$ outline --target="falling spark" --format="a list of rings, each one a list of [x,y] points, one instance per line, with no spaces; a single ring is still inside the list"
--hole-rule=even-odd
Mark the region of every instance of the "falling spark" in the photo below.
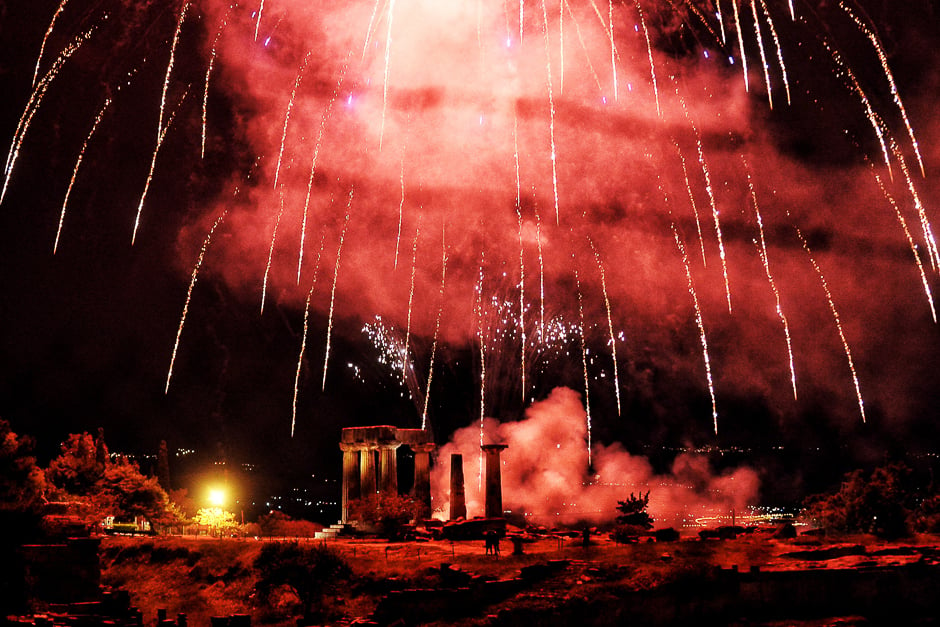
[[[297,92],[312,53],[311,49],[305,56],[296,76],[294,84],[290,94],[285,114],[279,153],[276,165],[273,188],[277,190],[280,169],[284,152],[288,129],[290,119]]]
[[[919,217],[932,267],[936,271],[940,266],[940,255],[938,252],[937,244],[926,211],[915,186],[905,159],[897,144],[892,140],[891,144],[893,152],[898,160],[908,188]]]
[[[106,98],[94,121],[94,122],[84,142],[77,158],[69,184],[64,198],[53,248],[53,254],[56,254],[64,221],[69,198],[73,187],[86,150],[99,125],[111,103],[111,98]]]
[[[547,82],[550,111],[550,132],[552,175],[556,224],[560,224],[559,209],[559,201],[557,177],[557,171],[555,137],[555,108],[552,84],[552,78],[551,63],[549,49],[548,26],[547,12],[545,0],[542,0],[541,4],[543,16],[543,35],[546,58]]]
[[[660,105],[659,92],[658,88],[651,42],[641,5],[638,0],[635,0],[635,4],[638,14],[641,26],[646,40],[651,77],[655,98],[657,114],[662,119],[662,113]]]
[[[918,143],[901,98],[891,70],[883,47],[879,39],[871,29],[867,26],[846,6],[844,2],[840,2],[840,7],[846,12],[872,44],[878,57],[886,78],[889,84],[892,97],[898,108],[909,136],[911,140],[921,173],[922,177],[925,177],[925,170]]]
[[[94,31],[94,27],[73,38],[72,42],[61,51],[52,66],[34,88],[20,118],[12,140],[4,170],[4,182],[0,197],[0,205],[5,197],[15,163],[32,120],[39,108],[50,84],[58,74],[64,64],[91,36]]]
[[[714,222],[719,249],[719,255],[722,262],[722,267],[729,313],[732,312],[731,296],[726,257],[719,217],[719,213],[708,167],[705,158],[701,136],[697,127],[692,120],[684,100],[680,99],[687,119],[692,127],[695,135],[699,162],[705,181],[706,191],[708,195]]]
[[[613,0],[609,0],[608,13],[608,18],[609,28],[608,28],[610,43],[612,77],[613,83],[614,97],[615,101],[619,99],[618,80],[616,64],[616,51],[614,39],[613,6]]]
[[[721,42],[724,46],[724,38],[723,23],[721,26],[722,31],[721,35],[715,32],[705,15],[701,11],[693,2],[693,0],[685,0],[685,5],[699,20],[704,28],[706,28],[715,40]],[[721,23],[720,18],[720,11],[718,15],[719,19],[719,23]]]
[[[351,205],[355,189],[351,187],[348,196],[347,211],[345,217],[344,225],[341,233],[336,257],[328,320],[326,344],[321,391],[325,391],[325,386],[330,349],[336,288],[343,244],[349,221]]]
[[[592,76],[599,91],[604,91],[599,78],[591,61],[589,53],[578,22],[567,0],[562,0],[568,11],[569,16],[574,24],[580,45],[585,54],[585,58],[589,71]]]
[[[678,144],[674,142],[681,164],[687,191],[694,215],[701,251],[703,266],[707,268],[707,261],[704,240],[701,228],[701,224],[697,207],[691,185],[689,177],[685,158]]]
[[[422,413],[422,430],[427,430],[427,414],[434,369],[434,364],[443,309],[445,288],[445,283],[447,264],[447,253],[446,240],[444,227],[442,224],[442,240],[441,279],[439,295],[439,305],[437,315],[430,359],[428,377],[424,397],[424,403]]]
[[[765,17],[776,48],[778,64],[779,64],[786,95],[788,107],[791,103],[791,96],[787,68],[784,60],[782,47],[775,27],[772,18],[771,14],[764,0],[759,1]],[[791,14],[792,12],[792,1],[791,3]]]
[[[204,239],[203,243],[191,276],[191,280],[188,289],[177,332],[168,370],[165,388],[165,394],[168,394],[170,384],[180,342],[181,336],[188,313],[193,291],[197,281],[199,272],[211,241],[212,236],[217,228],[223,221],[227,213],[226,209],[215,221]]]
[[[621,415],[620,387],[619,380],[618,364],[614,331],[612,322],[611,307],[608,295],[605,270],[599,252],[590,236],[588,240],[594,253],[595,259],[600,275],[607,317],[613,365],[615,392],[618,416]]]
[[[934,323],[937,323],[937,316],[934,301],[927,276],[925,270],[917,245],[914,240],[905,220],[897,203],[887,189],[885,184],[877,172],[872,168],[872,173],[882,192],[886,199],[893,208],[907,239],[910,248],[913,254],[927,298],[931,313]]]
[[[544,264],[542,246],[540,213],[539,213],[537,206],[535,211],[536,217],[536,236],[538,252],[539,266],[540,292],[540,334],[539,332],[540,341],[544,342],[545,332],[545,301],[544,278]]]
[[[362,59],[364,60],[374,30],[373,30],[380,7],[381,3],[381,0],[376,0],[366,32],[366,37],[363,46]],[[388,1],[386,0],[386,5]]]
[[[750,172],[745,161],[749,190],[758,226],[759,240],[758,251],[768,282],[775,297],[775,307],[783,328],[787,346],[788,360],[791,377],[791,382],[794,400],[798,399],[797,392],[796,377],[791,339],[788,321],[782,309],[780,294],[770,268],[762,218],[759,208],[755,189]]]
[[[36,63],[32,80],[31,87],[33,90],[36,86],[41,61],[47,41],[51,35],[58,17],[63,11],[69,0],[62,0],[52,18],[42,41]]]
[[[154,173],[157,158],[165,138],[174,120],[175,116],[188,94],[189,89],[188,85],[186,90],[181,97],[177,106],[171,113],[158,137],[152,156],[150,167],[140,199],[134,223],[131,241],[132,247],[135,243],[141,217],[146,198]]]
[[[292,406],[291,437],[293,438],[295,431],[297,408],[297,401],[299,393],[299,385],[309,326],[309,314],[311,301],[317,282],[320,261],[322,256],[324,240],[322,235],[316,262],[311,286],[306,296],[301,344],[295,376]]]
[[[395,3],[395,0],[390,0],[388,8],[386,44],[385,49],[385,60],[383,86],[383,103],[379,142],[379,149],[381,150],[384,137],[384,131],[386,120],[386,114],[388,95],[388,87],[392,37],[392,21]]]
[[[727,39],[723,16],[721,10],[721,0],[715,0],[716,12],[716,16],[719,24],[722,46],[727,45]],[[691,6],[691,2],[687,3]],[[733,3],[737,0],[732,0]]]
[[[410,340],[411,325],[413,304],[415,289],[415,284],[417,268],[418,248],[418,243],[420,235],[420,214],[417,221],[415,234],[413,242],[413,251],[412,266],[407,314],[406,335],[404,344],[402,350],[402,373],[403,381],[407,378],[408,362],[408,347]]]
[[[714,434],[718,435],[718,419],[717,406],[712,375],[705,328],[697,295],[685,246],[674,223],[672,229],[675,241],[683,261],[690,296],[692,300],[701,342],[706,373],[706,378],[711,400]]]
[[[205,77],[202,107],[201,148],[200,158],[204,158],[207,132],[207,117],[208,101],[210,78],[217,55],[217,46],[224,30],[227,25],[227,20],[230,12],[235,6],[233,2],[226,10],[222,17],[210,50],[210,57]]]
[[[743,30],[740,21],[738,5],[738,0],[732,0],[733,13],[738,37],[739,48],[741,56],[745,91],[749,91],[748,70],[747,58],[743,38]]]
[[[524,22],[524,0],[519,0],[519,37],[520,45],[523,40]],[[481,444],[482,446],[482,439]]]
[[[773,110],[773,104],[772,87],[769,70],[769,66],[766,55],[757,7],[756,0],[750,0],[754,24],[755,34],[757,41],[766,85],[769,108]]]
[[[564,40],[564,0],[559,0],[559,62],[560,66],[559,71],[559,88],[560,94],[564,94],[565,57]]]
[[[518,323],[521,335],[520,358],[521,380],[521,394],[524,403],[527,389],[526,380],[526,361],[525,356],[527,345],[527,340],[525,322],[525,271],[524,254],[523,221],[520,204],[517,197],[516,209],[518,228],[520,273],[519,294],[519,319]],[[518,179],[518,169],[517,171],[517,181]]]
[[[183,24],[189,7],[189,2],[184,2],[180,10],[174,35],[171,45],[169,58],[164,80],[160,101],[159,116],[156,135],[157,135],[157,144],[161,143],[161,137],[164,133],[164,121],[166,101],[172,72],[175,62],[175,54]]]
[[[263,316],[266,299],[266,295],[268,279],[272,265],[275,246],[279,228],[284,211],[284,189],[282,184],[279,191],[279,208],[272,233],[271,242],[268,256],[262,283],[262,292],[260,308],[260,314]]]
[[[327,121],[331,115],[333,107],[345,78],[349,60],[348,53],[330,99],[327,104],[321,117],[310,168],[302,218],[298,257],[297,283],[299,286],[303,262],[308,212],[318,158]]]
[[[254,41],[257,42],[260,26],[260,24],[264,7],[264,0],[260,0],[260,4],[257,13],[257,17],[255,30],[254,35]]]
[[[857,374],[849,345],[844,333],[840,317],[826,279],[820,267],[814,258],[811,250],[807,241],[799,228],[794,225],[797,234],[820,281],[826,295],[830,310],[833,316],[844,349],[851,374],[862,421],[864,424],[866,421],[866,417],[864,405]]]
[[[589,379],[587,365],[587,352],[585,334],[585,324],[584,317],[583,298],[580,281],[577,269],[576,268],[575,273],[578,295],[579,318],[581,353],[585,395],[587,442],[588,467],[592,467],[592,423],[589,384]]]
[[[850,67],[845,64],[840,53],[831,47],[827,40],[823,38],[822,43],[829,53],[834,62],[842,71],[846,79],[847,87],[857,95],[866,111],[866,115],[879,141],[885,164],[893,180],[893,172],[885,136],[886,130],[880,117],[874,110],[870,101]]]
[[[400,158],[400,188],[401,192],[400,196],[399,213],[398,226],[396,240],[395,252],[393,268],[397,269],[400,245],[403,216],[403,210],[405,198],[404,156],[404,148],[403,146]]]

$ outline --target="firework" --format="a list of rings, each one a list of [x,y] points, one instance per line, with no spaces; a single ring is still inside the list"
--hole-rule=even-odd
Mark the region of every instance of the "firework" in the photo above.
[[[319,265],[322,254],[324,240],[322,236],[313,274],[313,280],[306,296],[304,312],[302,336],[295,376],[292,405],[291,437],[293,437],[295,432],[297,409],[297,401],[299,393],[299,385],[309,326],[309,316],[311,300],[317,284]]]
[[[355,189],[351,187],[348,195],[347,210],[337,250],[331,295],[327,331],[321,390],[325,390],[328,363],[329,359],[335,302],[335,297],[340,265],[341,255],[344,241],[349,222],[351,206]]]

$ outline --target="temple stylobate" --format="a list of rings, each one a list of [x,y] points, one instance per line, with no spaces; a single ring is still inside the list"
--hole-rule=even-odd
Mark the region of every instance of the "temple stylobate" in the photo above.
[[[343,452],[342,523],[350,522],[349,507],[350,501],[374,495],[398,495],[397,453],[402,444],[408,446],[415,454],[413,493],[415,500],[424,507],[424,515],[430,514],[430,455],[435,447],[428,431],[419,429],[401,429],[387,425],[364,427],[349,427],[342,430],[340,448]]]

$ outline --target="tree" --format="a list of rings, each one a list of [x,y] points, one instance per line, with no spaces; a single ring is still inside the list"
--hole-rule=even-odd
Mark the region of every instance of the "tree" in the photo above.
[[[11,430],[9,422],[0,419],[0,512],[24,512],[37,513],[44,500],[44,495],[47,485],[43,471],[36,465],[35,457],[30,455],[34,444],[31,438],[19,436]]]
[[[654,520],[652,516],[646,511],[649,503],[649,491],[645,494],[639,493],[638,495],[630,494],[629,498],[623,501],[618,501],[617,509],[620,513],[617,517],[617,523],[621,525],[628,525],[646,530],[652,529]]]
[[[219,507],[213,507],[199,509],[193,519],[194,524],[208,527],[211,534],[220,536],[229,535],[234,531],[238,529],[238,524],[234,513],[223,509]]]
[[[45,474],[51,483],[60,493],[77,497],[84,497],[90,495],[98,490],[100,481],[103,477],[105,464],[99,463],[100,449],[91,435],[87,433],[70,434],[65,442],[61,444],[59,456],[52,460]]]
[[[165,440],[161,440],[158,451],[157,468],[157,476],[162,488],[168,492],[171,490],[170,479],[168,448]]]
[[[875,469],[870,475],[861,470],[849,472],[836,493],[811,496],[805,503],[804,515],[825,529],[840,533],[868,533],[887,538],[903,537],[910,533],[909,522],[916,509],[916,491],[911,480],[912,470],[903,463],[893,463]]]
[[[112,507],[111,513],[117,518],[129,519],[143,516],[153,527],[155,522],[164,520],[169,503],[168,496],[155,477],[147,477],[141,473],[137,464],[123,457],[119,457],[107,465],[101,483],[101,492]]]

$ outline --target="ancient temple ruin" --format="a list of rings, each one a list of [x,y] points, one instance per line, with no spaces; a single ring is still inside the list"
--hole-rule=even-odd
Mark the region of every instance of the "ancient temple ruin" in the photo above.
[[[420,429],[401,429],[391,426],[384,425],[367,427],[349,427],[342,430],[340,448],[343,452],[342,523],[350,522],[349,507],[350,501],[374,495],[398,495],[397,453],[402,444],[408,447],[414,452],[414,471],[413,496],[417,502],[423,506],[425,516],[430,514],[431,499],[430,486],[430,455],[436,445],[430,441],[430,432]]]

